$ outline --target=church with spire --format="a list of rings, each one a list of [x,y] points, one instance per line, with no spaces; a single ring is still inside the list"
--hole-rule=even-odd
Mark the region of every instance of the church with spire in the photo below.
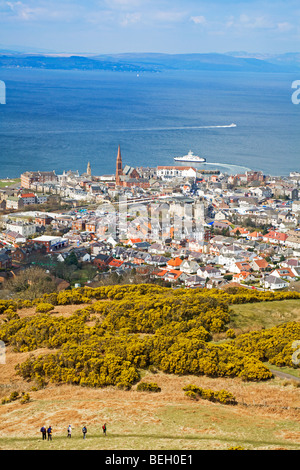
[[[116,185],[118,186],[122,186],[121,181],[121,176],[123,176],[123,168],[121,152],[120,146],[119,144],[118,151],[116,165]]]
[[[141,177],[136,169],[127,165],[123,169],[123,165],[120,146],[119,144],[116,165],[116,174],[115,176],[116,186],[121,187],[125,187],[129,188],[134,186],[135,187],[140,187],[146,189],[150,187],[149,181]]]

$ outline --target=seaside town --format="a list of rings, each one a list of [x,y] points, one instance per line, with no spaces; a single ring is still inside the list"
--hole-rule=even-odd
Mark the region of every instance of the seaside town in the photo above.
[[[2,291],[8,281],[31,267],[39,267],[45,270],[54,281],[58,290],[75,287],[125,283],[158,283],[164,286],[212,289],[230,285],[262,290],[300,290],[300,173],[295,172],[283,177],[266,175],[259,171],[247,171],[242,174],[229,174],[216,170],[199,170],[191,164],[184,165],[132,168],[127,164],[120,147],[116,151],[116,173],[108,175],[95,175],[89,162],[83,175],[75,170],[67,170],[60,174],[53,171],[26,171],[14,180],[2,179],[0,190],[0,281]],[[125,216],[121,209],[126,206]]]

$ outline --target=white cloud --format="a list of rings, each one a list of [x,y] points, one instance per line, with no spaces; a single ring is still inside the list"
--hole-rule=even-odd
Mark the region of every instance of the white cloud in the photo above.
[[[284,32],[282,33],[290,31],[295,28],[294,27],[291,23],[286,22],[282,22],[277,24],[277,28],[279,32]]]
[[[159,21],[166,22],[179,22],[183,20],[186,15],[186,13],[185,12],[175,11],[158,11],[154,14],[154,18]]]
[[[124,26],[126,26],[130,24],[134,24],[140,22],[141,18],[141,14],[139,13],[127,13],[123,18],[121,21],[121,25]]]
[[[20,19],[24,20],[28,20],[34,17],[39,13],[41,9],[39,8],[31,8],[20,1],[16,1],[18,2],[6,2],[6,4],[9,8],[12,13]]]
[[[259,16],[250,16],[246,14],[241,14],[237,19],[233,16],[229,17],[225,24],[226,28],[235,28],[237,31],[253,30],[259,29],[270,30],[277,28],[277,24],[271,19],[263,15]]]
[[[206,18],[203,16],[193,16],[189,19],[196,24],[205,24],[206,22]]]
[[[37,6],[37,1],[34,6],[31,6],[30,2],[27,4],[21,1],[6,1],[5,5],[7,9],[5,13],[5,17],[9,20],[17,20],[26,22],[29,21],[69,21],[76,17],[80,17],[80,12],[78,9],[78,6],[75,10],[71,5],[55,7],[41,1]]]

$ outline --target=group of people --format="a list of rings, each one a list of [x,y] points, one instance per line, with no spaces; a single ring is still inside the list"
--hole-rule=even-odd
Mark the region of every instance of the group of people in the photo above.
[[[48,440],[52,440],[52,428],[50,425],[47,429],[45,426],[42,426],[41,430],[40,430],[42,434],[42,439],[45,440],[47,439],[47,434],[48,436]]]
[[[47,435],[48,437],[48,441],[51,440],[52,442],[52,428],[50,425],[47,429],[45,426],[42,426],[41,430],[40,430],[42,434],[42,439],[45,440],[47,439]],[[72,428],[70,424],[67,429],[67,437],[70,438],[71,438],[72,434]],[[83,439],[85,439],[87,434],[87,428],[85,424],[82,429],[83,437]],[[102,427],[103,434],[106,436],[107,429],[106,424],[105,422]]]

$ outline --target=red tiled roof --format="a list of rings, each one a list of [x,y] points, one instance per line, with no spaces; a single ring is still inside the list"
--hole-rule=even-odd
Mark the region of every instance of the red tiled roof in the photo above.
[[[270,231],[269,233],[265,235],[265,238],[268,238],[281,241],[285,241],[288,237],[285,233],[277,232],[273,231]]]
[[[24,198],[35,198],[35,195],[32,193],[28,193],[26,194],[21,194],[21,197]]]
[[[175,266],[179,267],[182,263],[182,260],[181,259],[177,257],[178,258],[172,259],[170,261],[169,260],[167,264],[170,266]]]
[[[124,262],[125,261],[114,259],[107,264],[111,267],[120,267]]]

